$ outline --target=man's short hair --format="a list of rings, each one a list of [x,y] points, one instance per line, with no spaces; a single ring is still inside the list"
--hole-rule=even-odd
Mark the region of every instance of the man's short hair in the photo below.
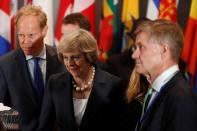
[[[23,16],[26,15],[26,16],[30,15],[35,16],[38,18],[40,25],[41,28],[44,28],[47,24],[47,18],[46,13],[43,12],[40,6],[32,5],[25,5],[27,6],[23,6],[17,13],[15,17],[15,26],[17,25],[18,21],[22,15]]]
[[[146,32],[149,38],[149,40],[157,41],[158,44],[167,43],[170,47],[171,57],[176,61],[178,61],[183,47],[183,32],[181,28],[178,24],[168,20],[160,19],[161,20],[147,21],[144,22],[135,30],[135,34],[137,34],[141,32]]]
[[[80,13],[73,13],[68,15],[63,19],[63,23],[64,25],[69,24],[79,25],[79,27],[85,30],[90,31],[90,27],[91,28],[89,20],[83,15]]]

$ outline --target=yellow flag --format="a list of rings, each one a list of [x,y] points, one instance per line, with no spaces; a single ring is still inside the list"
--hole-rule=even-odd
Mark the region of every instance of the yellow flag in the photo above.
[[[125,25],[127,29],[127,30],[131,30],[133,24],[132,23],[132,17],[135,17],[133,18],[138,19],[139,17],[139,0],[125,0],[123,1],[122,14],[122,21]]]

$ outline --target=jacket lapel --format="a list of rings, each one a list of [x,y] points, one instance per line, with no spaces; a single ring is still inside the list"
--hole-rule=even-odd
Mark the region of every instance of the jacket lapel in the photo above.
[[[72,90],[71,79],[72,79],[70,75],[68,73],[64,73],[60,79],[61,82],[58,82],[62,84],[61,85],[57,87],[61,89],[58,89],[60,92],[59,96],[56,97],[58,98],[56,103],[58,103],[59,104],[57,108],[57,110],[60,109],[61,114],[57,114],[60,115],[60,121],[63,121],[60,123],[67,123],[68,125],[73,127],[74,128],[72,129],[77,128],[77,127],[75,123],[75,117],[74,112],[73,101],[72,97],[73,99]],[[66,125],[61,125],[64,126]],[[65,128],[66,130],[66,127]]]
[[[109,86],[108,88],[107,86],[107,82],[104,76],[103,74],[102,76],[102,72],[98,69],[96,72],[95,79],[93,84],[93,88],[91,94],[90,94],[86,109],[84,115],[82,119],[81,125],[85,124],[90,119],[96,114],[102,105],[104,103],[108,101],[107,97],[110,90]]]
[[[171,87],[173,87],[174,83],[178,77],[179,75],[180,77],[180,72],[178,73],[168,82],[161,88],[161,90],[154,100],[152,104],[150,106],[146,113],[146,115],[145,113],[141,121],[141,126],[140,130],[143,130],[145,128],[146,130],[146,128],[152,120],[156,111],[157,111],[157,109],[163,101],[168,92]]]

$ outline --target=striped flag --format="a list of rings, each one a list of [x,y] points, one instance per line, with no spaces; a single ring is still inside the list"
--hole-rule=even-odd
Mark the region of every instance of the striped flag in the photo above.
[[[192,0],[191,8],[190,11],[190,15],[188,20],[185,35],[185,39],[182,54],[182,60],[187,63],[188,71],[192,78],[192,84],[195,85],[195,89],[197,93],[197,81],[195,81],[195,80],[197,76],[197,58],[197,2],[196,0]]]
[[[111,54],[115,53],[117,49],[118,27],[118,12],[117,8],[118,2],[117,0],[104,0],[103,3],[103,18],[101,22],[101,26],[99,40],[99,47],[100,51],[99,58],[100,61],[106,61],[109,57]]]
[[[0,26],[1,24],[0,33],[0,56],[8,52],[15,47],[14,32],[14,21],[13,17],[17,9],[17,1],[15,0],[1,0],[0,5]]]
[[[84,0],[86,1],[82,0],[61,0],[60,2],[59,13],[58,11],[57,22],[55,35],[56,39],[56,42],[57,44],[60,39],[61,35],[61,30],[62,22],[65,16],[71,13],[78,12],[82,13],[85,16],[89,19],[91,26],[91,31],[94,35],[95,33],[95,0]]]

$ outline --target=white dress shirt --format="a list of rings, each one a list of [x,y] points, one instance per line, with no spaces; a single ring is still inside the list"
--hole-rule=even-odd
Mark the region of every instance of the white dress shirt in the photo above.
[[[39,63],[39,65],[41,69],[43,77],[44,82],[44,86],[46,82],[46,49],[45,44],[43,48],[43,49],[38,56],[27,55],[26,58],[27,63],[28,61],[28,66],[31,76],[33,82],[34,78],[34,74],[33,72],[34,66],[34,62],[32,58],[35,57],[39,57],[40,58]]]
[[[174,65],[172,66],[166,70],[155,79],[151,85],[151,88],[153,88],[153,93],[148,105],[147,107],[148,109],[151,104],[153,100],[160,91],[163,86],[179,71],[179,69],[178,65]]]

